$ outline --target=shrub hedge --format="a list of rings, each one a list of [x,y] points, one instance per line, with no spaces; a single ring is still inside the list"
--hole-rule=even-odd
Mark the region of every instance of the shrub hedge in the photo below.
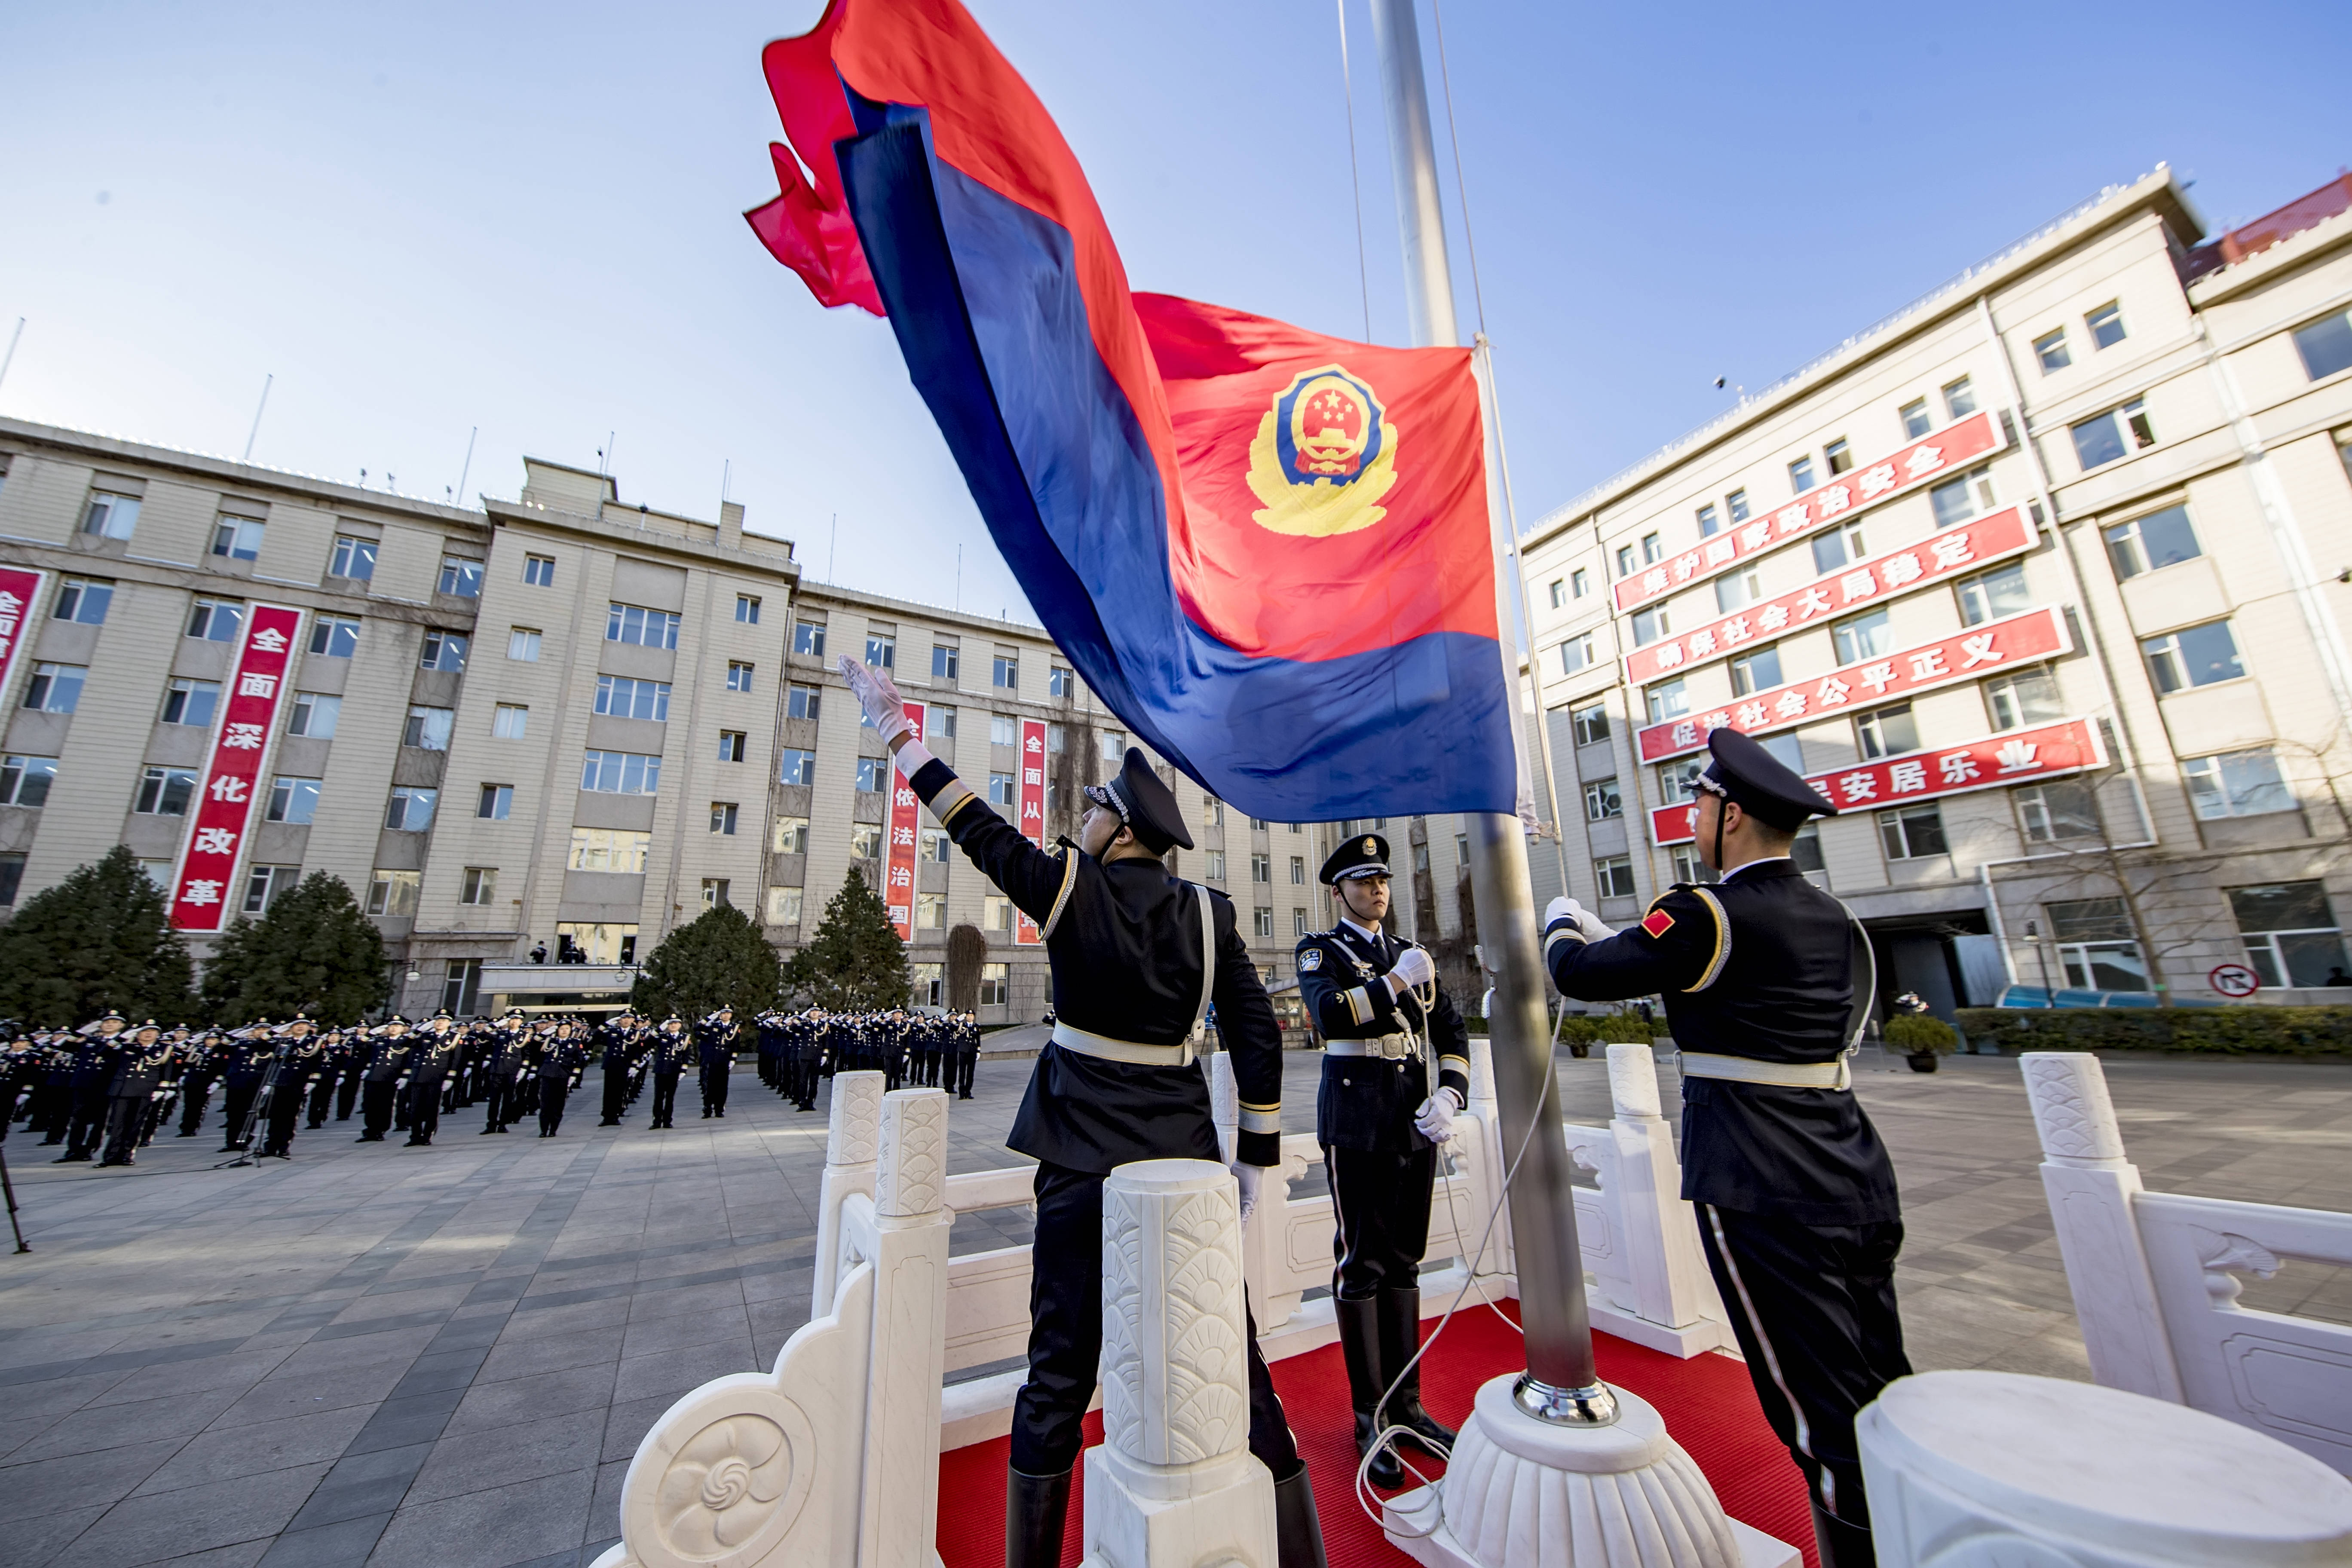
[[[1963,1032],[1978,1043],[1989,1041],[2008,1051],[2123,1049],[2235,1056],[2352,1056],[2352,1006],[2223,1006],[2209,1008],[2015,1009],[1965,1008],[1957,1014]]]
[[[1951,1026],[1930,1016],[1897,1015],[1887,1019],[1884,1027],[1884,1037],[1888,1048],[1908,1052],[1948,1052],[1957,1048],[1958,1037]]]

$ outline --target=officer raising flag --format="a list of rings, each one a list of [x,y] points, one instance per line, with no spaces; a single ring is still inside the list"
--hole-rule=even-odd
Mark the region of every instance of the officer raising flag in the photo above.
[[[1843,904],[1805,879],[1789,853],[1806,817],[1837,809],[1749,737],[1722,727],[1709,734],[1710,765],[1696,780],[1696,842],[1722,879],[1713,887],[1680,884],[1656,900],[1638,926],[1615,933],[1570,899],[1554,900],[1544,922],[1547,965],[1563,995],[1598,1002],[1662,994],[1683,1072],[1683,1196],[1696,1205],[1704,1248],[1766,1415],[1808,1479],[1822,1568],[1866,1568],[1874,1561],[1853,1418],[1890,1381],[1908,1374],[1891,1277],[1903,1236],[1894,1170],[1885,1148],[1850,1089],[1850,1047],[1873,1005],[1870,960]]]

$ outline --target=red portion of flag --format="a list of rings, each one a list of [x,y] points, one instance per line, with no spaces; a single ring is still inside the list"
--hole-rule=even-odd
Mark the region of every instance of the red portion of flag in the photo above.
[[[1641,928],[1654,940],[1663,937],[1675,923],[1673,917],[1662,908],[1652,910],[1641,923]]]

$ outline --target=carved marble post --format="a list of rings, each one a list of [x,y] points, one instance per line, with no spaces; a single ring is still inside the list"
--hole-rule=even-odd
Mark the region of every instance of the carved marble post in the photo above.
[[[2099,1059],[2088,1053],[2028,1052],[2019,1058],[2045,1160],[2040,1168],[2094,1378],[2100,1384],[2179,1404],[2185,1397],[2132,1205],[2143,1189],[2137,1167],[2128,1162]]]
[[[1230,1173],[1205,1161],[1161,1160],[1129,1163],[1113,1171],[1104,1188],[1102,1389],[1105,1442],[1086,1452],[1084,1568],[1190,1568],[1195,1564],[1276,1568],[1272,1479],[1248,1450],[1249,1401],[1237,1191]]]
[[[1721,1307],[1706,1268],[1692,1206],[1680,1196],[1680,1174],[1672,1132],[1664,1117],[1653,1048],[1648,1043],[1612,1043],[1606,1051],[1614,1114],[1610,1127],[1618,1152],[1615,1196],[1640,1317],[1666,1327],[1685,1328],[1707,1316],[1721,1321]]]
[[[868,1382],[858,1562],[877,1568],[918,1568],[935,1561],[938,1479],[946,1325],[945,1299],[952,1215],[943,1205],[949,1100],[939,1089],[909,1089],[888,1093],[880,1100],[879,1176],[874,1196],[876,1237],[873,1354]]]
[[[873,1196],[878,1168],[880,1116],[887,1076],[878,1071],[836,1072],[831,1091],[826,1163],[822,1180],[812,1295],[812,1318],[829,1313],[841,1267],[841,1204],[852,1194]]]

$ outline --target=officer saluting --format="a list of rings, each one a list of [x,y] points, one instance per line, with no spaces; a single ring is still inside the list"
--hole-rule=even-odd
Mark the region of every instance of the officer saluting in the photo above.
[[[1244,1109],[1234,1162],[1245,1221],[1253,1209],[1263,1168],[1279,1162],[1280,1038],[1271,1006],[1226,899],[1169,876],[1160,859],[1172,846],[1192,847],[1172,795],[1133,748],[1115,781],[1091,787],[1077,850],[1049,855],[1001,818],[910,734],[900,697],[887,677],[844,655],[838,667],[912,787],[965,855],[1040,928],[1052,972],[1055,1031],[1040,1054],[1007,1144],[1038,1159],[1028,1375],[1014,1405],[1007,1496],[1007,1568],[1049,1568],[1060,1563],[1071,1475],[1082,1444],[1081,1423],[1097,1384],[1101,1344],[1102,1182],[1117,1165],[1156,1158],[1221,1159],[1204,1074],[1193,1055],[1202,1018],[1213,999]],[[1273,1473],[1280,1568],[1322,1568],[1324,1555],[1307,1474],[1249,1324],[1250,1449]]]
[[[1696,840],[1723,880],[1712,887],[1680,884],[1654,902],[1640,925],[1614,934],[1570,900],[1555,900],[1546,917],[1547,966],[1565,996],[1606,1001],[1662,993],[1673,1035],[1682,1050],[1684,1197],[1696,1205],[1705,1251],[1768,1418],[1807,1477],[1823,1568],[1864,1568],[1874,1561],[1853,1421],[1889,1381],[1908,1374],[1891,1277],[1903,1236],[1895,1175],[1885,1146],[1848,1087],[1853,1024],[1871,1010],[1869,962],[1864,946],[1864,995],[1856,1008],[1855,956],[1844,906],[1804,879],[1789,855],[1793,836],[1808,816],[1836,809],[1747,735],[1718,728],[1708,737],[1713,762],[1696,781]]]
[[[1436,984],[1428,952],[1381,929],[1391,899],[1388,842],[1378,834],[1347,839],[1323,864],[1318,880],[1333,889],[1341,918],[1332,931],[1307,935],[1296,948],[1301,998],[1327,1043],[1318,1104],[1318,1130],[1337,1211],[1333,1296],[1352,1402],[1360,1458],[1389,1424],[1406,1426],[1432,1457],[1446,1458],[1455,1436],[1421,1406],[1419,1367],[1406,1368],[1419,1348],[1419,1265],[1426,1242],[1438,1142],[1443,1142],[1468,1092],[1467,1029],[1451,999]],[[1367,1473],[1375,1487],[1403,1485],[1401,1461],[1383,1447]],[[1415,1034],[1433,1047],[1438,1085],[1430,1085],[1431,1063]]]

